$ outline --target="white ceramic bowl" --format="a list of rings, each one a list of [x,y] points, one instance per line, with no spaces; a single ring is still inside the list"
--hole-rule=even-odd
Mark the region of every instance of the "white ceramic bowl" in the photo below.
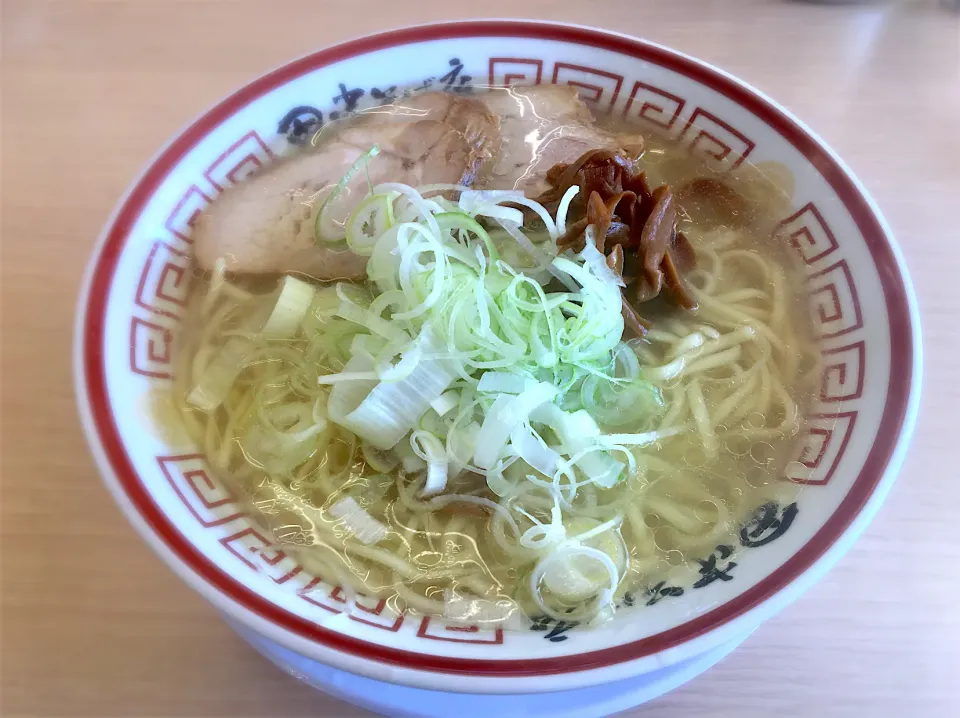
[[[735,641],[803,592],[846,551],[877,510],[894,479],[914,424],[920,383],[920,340],[916,304],[900,253],[871,199],[831,150],[773,101],[716,68],[642,40],[580,27],[521,21],[479,21],[410,28],[368,37],[317,52],[259,78],[210,110],[173,140],[138,179],[109,222],[88,269],[77,318],[75,368],[80,413],[94,454],[111,492],[142,536],[183,579],[245,630],[318,662],[377,679],[426,688],[483,693],[541,692],[607,683],[671,666]],[[156,429],[149,408],[168,384],[191,261],[190,226],[197,212],[227,186],[272,161],[336,112],[369,106],[413,86],[462,91],[468,84],[559,83],[576,85],[597,111],[629,116],[649,129],[678,139],[723,172],[744,162],[780,162],[793,178],[795,210],[783,220],[777,240],[793,244],[806,267],[810,312],[827,359],[813,424],[800,438],[788,480],[807,484],[795,505],[767,507],[737,537],[746,548],[733,565],[721,549],[704,558],[701,581],[636,598],[609,623],[588,632],[546,620],[519,632],[449,625],[435,618],[390,615],[382,602],[363,600],[357,615],[345,616],[340,592],[281,553],[264,549],[266,539],[237,506],[190,441]]]

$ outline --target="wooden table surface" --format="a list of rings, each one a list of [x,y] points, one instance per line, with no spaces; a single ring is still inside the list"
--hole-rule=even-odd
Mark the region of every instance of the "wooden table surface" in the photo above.
[[[216,100],[273,66],[327,44],[391,26],[486,13],[493,17],[515,15],[592,24],[650,38],[703,58],[751,82],[797,113],[838,150],[874,195],[900,239],[919,294],[925,338],[925,390],[917,433],[897,486],[865,536],[830,575],[793,606],[760,628],[738,651],[699,679],[633,713],[638,716],[960,716],[960,464],[958,460],[960,275],[960,185],[960,18],[934,0],[833,6],[765,0],[646,2],[639,0],[485,0],[482,6],[409,0],[268,3],[249,0],[14,0],[2,2],[2,638],[2,716],[358,716],[367,714],[294,682],[253,652],[135,536],[101,485],[77,424],[70,367],[73,314],[81,273],[101,226],[129,182],[163,142]]]

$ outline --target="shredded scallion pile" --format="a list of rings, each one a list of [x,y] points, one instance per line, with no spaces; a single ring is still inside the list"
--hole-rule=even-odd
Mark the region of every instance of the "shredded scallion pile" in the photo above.
[[[664,405],[658,389],[642,378],[636,354],[622,341],[621,284],[592,242],[579,254],[557,254],[556,243],[575,189],[571,189],[556,218],[519,192],[470,190],[453,186],[414,187],[385,183],[372,189],[347,221],[346,243],[357,253],[368,257],[368,277],[380,293],[363,303],[344,285],[339,286],[336,316],[358,325],[342,372],[320,376],[319,383],[332,385],[326,416],[409,470],[427,469],[424,496],[442,496],[451,478],[467,470],[485,478],[488,489],[507,504],[533,486],[548,489],[555,506],[541,520],[514,504],[534,524],[519,537],[520,545],[543,555],[531,577],[537,597],[542,583],[563,599],[563,576],[576,576],[581,594],[584,574],[596,577],[589,614],[604,606],[616,587],[623,564],[572,534],[565,513],[583,485],[611,488],[636,468],[632,448],[656,442],[657,432],[619,433],[623,427],[653,427]],[[537,229],[525,225],[521,206],[537,217]],[[595,564],[593,572],[574,569],[578,563]],[[554,614],[549,605],[537,599],[543,610]],[[439,194],[455,194],[456,202]]]

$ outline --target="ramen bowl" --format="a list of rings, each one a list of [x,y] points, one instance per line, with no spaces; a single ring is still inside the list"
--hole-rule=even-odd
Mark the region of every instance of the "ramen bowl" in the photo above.
[[[254,81],[214,107],[170,142],[147,167],[109,221],[87,271],[76,323],[75,375],[80,413],[96,461],[112,494],[137,530],[171,568],[253,641],[321,666],[410,687],[472,693],[537,693],[610,684],[721,653],[801,594],[837,561],[874,516],[895,478],[915,421],[920,382],[920,337],[916,304],[901,254],[872,200],[836,155],[796,119],[764,95],[715,68],[652,43],[588,28],[526,21],[477,21],[409,28],[359,39],[303,57]],[[805,274],[803,289],[824,362],[815,404],[793,450],[793,459],[777,480],[802,487],[795,500],[760,505],[731,540],[698,558],[690,582],[650,586],[645,593],[625,596],[612,620],[592,628],[542,617],[514,627],[447,622],[437,617],[393,613],[384,601],[360,596],[350,612],[342,588],[303,567],[273,544],[211,470],[199,448],[162,418],[192,267],[191,227],[199,212],[227,188],[305,141],[315,129],[341,114],[387,101],[408,89],[429,88],[466,93],[471,85],[573,84],[596,114],[610,113],[679,142],[719,172],[735,171],[744,161],[776,169],[794,202],[769,240],[791,247]]]

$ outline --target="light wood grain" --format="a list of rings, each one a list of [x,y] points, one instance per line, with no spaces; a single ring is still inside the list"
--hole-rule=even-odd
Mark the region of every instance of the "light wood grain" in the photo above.
[[[960,352],[960,241],[956,205],[960,195],[960,23],[934,1],[833,7],[762,0],[643,2],[636,0],[490,0],[477,4],[352,0],[348,3],[160,0],[50,2],[19,0],[2,5],[2,709],[4,716],[358,716],[366,714],[308,689],[277,671],[242,642],[136,538],[103,489],[84,445],[74,407],[70,363],[73,311],[81,273],[100,227],[128,183],[161,144],[211,103],[267,69],[320,46],[390,26],[473,15],[523,16],[593,24],[647,37],[713,62],[761,88],[793,110],[839,151],[875,196],[900,239],[919,292],[926,343],[926,388],[917,435],[898,484],[873,526],[831,575],[780,616],[761,627],[736,653],[701,678],[635,712],[639,716],[960,716],[960,514],[957,357]]]

